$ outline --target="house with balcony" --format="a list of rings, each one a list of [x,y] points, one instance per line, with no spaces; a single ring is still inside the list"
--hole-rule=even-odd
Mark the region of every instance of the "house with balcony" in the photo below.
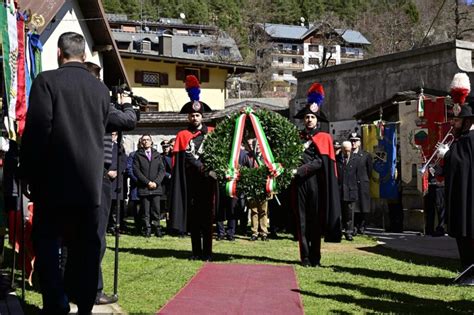
[[[234,40],[224,32],[214,26],[186,24],[181,19],[169,19],[163,18],[156,22],[128,21],[124,15],[109,15],[109,23],[127,73],[130,78],[132,88],[135,94],[142,96],[150,102],[144,108],[144,112],[177,112],[189,99],[184,87],[184,80],[186,75],[193,74],[201,81],[201,99],[205,102],[214,110],[224,109],[225,102],[228,92],[226,86],[226,81],[233,76],[247,72],[255,72],[253,67],[242,63],[242,58],[239,50]]]
[[[321,24],[306,26],[275,24],[266,23],[261,25],[267,34],[270,48],[272,71],[272,82],[271,86],[273,93],[279,94],[284,93],[289,95],[293,95],[295,91],[296,79],[296,73],[363,59],[365,48],[371,43],[359,32],[354,30],[344,29],[333,29]]]
[[[242,57],[234,40],[215,26],[187,24],[181,19],[162,18],[157,21],[129,21],[125,15],[108,15],[111,31],[116,43],[134,94],[143,97],[148,100],[148,104],[141,106],[142,114],[137,129],[124,135],[124,145],[127,152],[135,149],[138,138],[142,134],[149,134],[153,137],[154,143],[158,144],[163,140],[173,138],[176,133],[187,125],[187,115],[178,113],[182,106],[190,100],[184,86],[185,77],[191,74],[197,76],[201,84],[201,90],[200,99],[209,105],[214,112],[204,115],[205,122],[213,124],[212,117],[225,109],[225,100],[229,97],[228,83],[240,74],[255,72],[254,67],[242,63]],[[157,144],[155,149],[162,150]]]

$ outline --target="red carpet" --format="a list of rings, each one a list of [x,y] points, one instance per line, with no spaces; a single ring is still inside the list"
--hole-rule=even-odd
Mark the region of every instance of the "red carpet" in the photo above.
[[[293,315],[304,314],[302,303],[298,290],[298,286],[293,268],[289,266],[257,265],[227,264],[206,263],[184,288],[157,313],[160,314],[191,314],[196,315],[203,314],[289,314]]]

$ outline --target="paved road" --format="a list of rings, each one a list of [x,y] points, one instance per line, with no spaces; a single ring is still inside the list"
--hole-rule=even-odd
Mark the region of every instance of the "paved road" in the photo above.
[[[380,229],[367,229],[366,234],[377,238],[378,242],[382,245],[392,249],[424,255],[447,258],[459,259],[459,256],[455,239],[447,236],[438,237],[426,236],[418,232],[391,233],[387,233]]]

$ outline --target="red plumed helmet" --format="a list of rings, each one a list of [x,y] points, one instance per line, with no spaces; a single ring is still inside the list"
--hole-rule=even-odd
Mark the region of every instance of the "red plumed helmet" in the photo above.
[[[450,93],[453,100],[453,103],[456,104],[463,105],[466,101],[466,99],[470,92],[471,87],[470,86],[470,82],[469,78],[466,73],[456,73],[451,83],[450,88]]]
[[[199,81],[196,76],[192,75],[187,75],[185,81],[185,87],[186,89],[198,87],[199,89],[200,85]]]

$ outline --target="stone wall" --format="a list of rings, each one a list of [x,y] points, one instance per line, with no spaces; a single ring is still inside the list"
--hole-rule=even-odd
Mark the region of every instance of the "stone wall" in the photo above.
[[[325,89],[326,98],[322,109],[328,113],[331,121],[349,120],[356,113],[381,103],[393,97],[395,93],[424,86],[432,89],[448,91],[450,83],[455,73],[462,71],[467,72],[472,82],[474,82],[474,71],[472,63],[474,43],[463,41],[454,41],[422,48],[339,65],[326,68],[303,72],[297,74],[298,83],[296,96],[290,105],[290,114],[291,118],[305,103],[307,90],[313,82],[322,83]]]

